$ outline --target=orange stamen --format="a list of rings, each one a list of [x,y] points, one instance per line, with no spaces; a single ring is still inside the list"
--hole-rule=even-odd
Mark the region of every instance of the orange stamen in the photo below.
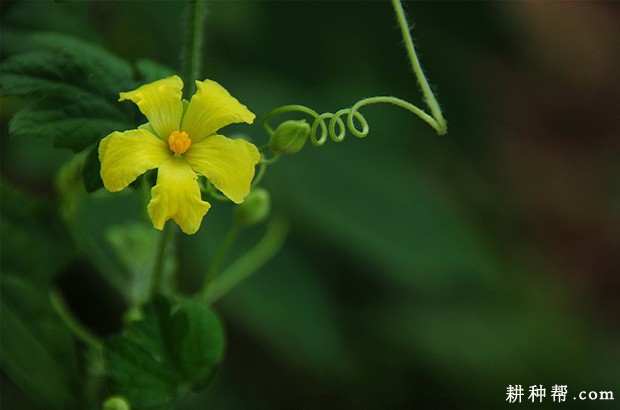
[[[171,150],[177,154],[184,154],[188,150],[191,145],[191,140],[186,132],[177,131],[173,131],[170,135],[168,139],[168,143]]]

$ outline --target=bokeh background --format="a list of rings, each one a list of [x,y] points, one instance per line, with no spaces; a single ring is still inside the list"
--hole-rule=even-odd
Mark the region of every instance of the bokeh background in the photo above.
[[[228,335],[227,355],[208,390],[185,401],[184,409],[304,409],[505,408],[507,385],[545,385],[548,397],[534,408],[612,409],[620,399],[620,76],[620,4],[615,2],[406,2],[423,67],[435,88],[449,124],[449,134],[440,138],[420,119],[393,106],[371,106],[362,110],[372,127],[368,139],[353,138],[316,148],[311,145],[271,166],[263,183],[273,197],[273,213],[287,217],[292,226],[284,249],[259,272],[217,304]],[[422,105],[389,1],[211,1],[206,20],[204,75],[221,83],[260,117],[279,105],[301,103],[322,111],[336,111],[370,95],[394,95]],[[67,33],[102,45],[132,62],[145,57],[179,70],[185,15],[181,1],[2,1],[3,28]],[[102,274],[64,247],[71,246],[58,226],[42,221],[8,219],[2,240],[3,264],[27,253],[48,260],[48,275],[61,288],[86,325],[103,335],[117,331],[123,303]],[[54,174],[73,154],[52,148],[52,141],[10,140],[6,123],[20,102],[2,98],[1,178],[31,196],[55,200]],[[200,233],[179,240],[181,285],[188,293],[199,282],[229,220],[230,208],[218,203],[204,220]],[[84,216],[104,224],[135,217],[135,207],[104,195],[89,198]],[[3,402],[11,408],[38,408],[3,376]],[[45,244],[17,251],[10,245],[21,229],[39,232]],[[572,400],[581,391],[614,391],[614,403]],[[267,138],[258,124],[230,129],[228,136],[241,132],[261,146]],[[555,383],[569,386],[567,403],[552,403],[550,389]],[[259,227],[244,237],[240,249],[261,234]]]

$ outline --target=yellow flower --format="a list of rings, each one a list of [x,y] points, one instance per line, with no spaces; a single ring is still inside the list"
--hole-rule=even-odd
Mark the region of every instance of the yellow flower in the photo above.
[[[241,139],[231,139],[214,133],[228,124],[244,122],[251,124],[256,116],[217,83],[210,80],[196,81],[197,91],[189,102],[182,100],[183,82],[177,75],[140,86],[134,91],[120,93],[119,101],[130,100],[136,104],[149,122],[133,130],[112,133],[102,139],[99,148],[99,155],[101,162],[101,175],[105,188],[112,192],[121,191],[147,170],[158,168],[157,182],[151,191],[152,198],[148,206],[148,212],[155,228],[162,230],[166,220],[173,219],[186,234],[194,234],[199,228],[203,217],[210,208],[210,204],[202,200],[200,188],[197,179],[199,174],[205,176],[214,186],[235,203],[241,203],[248,193],[260,155],[255,145]]]

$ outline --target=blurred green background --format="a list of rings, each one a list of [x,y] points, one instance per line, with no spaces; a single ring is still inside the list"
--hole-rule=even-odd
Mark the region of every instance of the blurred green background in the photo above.
[[[500,408],[514,406],[505,402],[507,385],[545,385],[548,397],[534,408],[613,408],[620,398],[620,275],[620,43],[620,4],[612,2],[424,2],[406,2],[423,67],[435,88],[449,125],[448,136],[439,137],[417,117],[392,106],[371,106],[362,110],[371,125],[370,137],[306,148],[270,167],[263,184],[273,197],[273,212],[288,217],[292,226],[285,248],[259,272],[217,304],[229,338],[226,358],[206,392],[190,397],[182,408],[253,409]],[[209,1],[203,64],[205,77],[217,80],[261,118],[276,106],[293,103],[305,104],[320,112],[339,110],[366,96],[393,95],[423,105],[389,2],[297,1]],[[79,252],[44,204],[56,200],[53,175],[73,154],[52,148],[49,140],[9,140],[6,123],[22,102],[2,98],[1,179],[24,193],[3,190],[2,270],[44,276],[61,288],[86,325],[104,336],[118,329],[123,301]],[[131,61],[147,57],[178,71],[183,38],[184,5],[176,1],[2,1],[2,29],[63,32],[97,43]],[[189,292],[199,281],[229,221],[230,207],[216,202],[198,234],[179,239],[181,286]],[[113,196],[98,194],[85,199],[79,213],[92,237],[102,236],[107,226],[132,219],[140,211],[132,194]],[[3,375],[3,403],[9,408],[38,408]],[[260,146],[267,141],[258,121],[251,127],[230,127],[225,134],[243,133]],[[572,400],[581,391],[614,391],[615,402]],[[567,403],[553,404],[550,389],[555,383],[569,386]],[[260,234],[260,227],[241,239],[241,250]],[[15,203],[32,204],[34,218]],[[12,47],[2,40],[3,60]],[[32,231],[40,235],[37,243],[27,238]]]

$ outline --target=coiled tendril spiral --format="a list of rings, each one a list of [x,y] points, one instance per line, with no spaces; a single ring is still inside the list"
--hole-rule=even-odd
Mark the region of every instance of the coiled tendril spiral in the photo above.
[[[274,131],[268,123],[269,119],[280,114],[292,112],[301,112],[313,118],[311,125],[310,140],[314,146],[323,146],[327,140],[328,136],[335,142],[342,142],[349,131],[354,137],[363,138],[367,136],[370,128],[367,120],[359,111],[363,106],[380,103],[387,103],[395,105],[407,110],[418,116],[436,130],[439,135],[445,134],[447,129],[445,121],[438,121],[418,107],[404,100],[391,96],[376,96],[360,100],[351,107],[342,109],[334,113],[328,112],[320,114],[314,110],[302,105],[288,105],[276,108],[263,118],[262,125],[268,134],[272,135]]]

